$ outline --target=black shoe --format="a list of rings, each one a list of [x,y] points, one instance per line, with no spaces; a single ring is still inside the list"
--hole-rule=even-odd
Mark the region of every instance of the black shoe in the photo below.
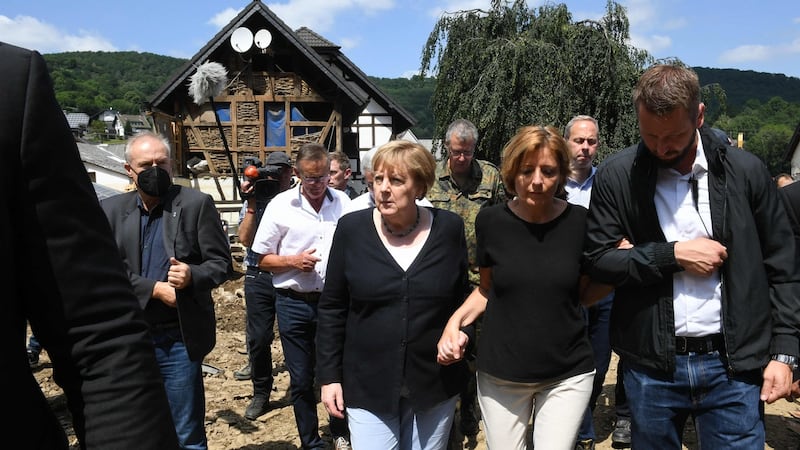
[[[269,402],[267,398],[260,396],[254,396],[245,411],[244,417],[249,420],[254,420],[261,416],[265,414],[269,411]]]
[[[594,450],[595,448],[595,444],[593,439],[586,439],[582,440],[578,440],[576,443],[575,450]]]
[[[238,370],[234,372],[234,378],[237,380],[241,381],[250,380],[252,376],[250,363]]]
[[[615,448],[626,448],[631,446],[631,423],[629,419],[620,418],[616,420],[615,427],[611,435],[612,441],[612,446]]]
[[[38,366],[39,362],[39,354],[40,353],[29,350],[27,350],[28,361],[30,367],[34,367]]]

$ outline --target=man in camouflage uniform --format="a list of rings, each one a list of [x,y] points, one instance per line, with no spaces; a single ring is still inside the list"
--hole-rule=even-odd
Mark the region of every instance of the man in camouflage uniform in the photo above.
[[[437,166],[436,179],[432,189],[428,192],[427,197],[435,207],[451,211],[459,215],[464,219],[469,263],[469,279],[474,288],[479,285],[479,275],[476,260],[476,240],[474,224],[477,215],[481,208],[504,202],[507,198],[498,167],[490,162],[473,158],[478,136],[478,131],[474,124],[465,119],[457,119],[449,125],[445,135],[444,144],[448,156]],[[473,377],[466,390],[461,394],[460,411],[460,432],[466,436],[474,436],[479,431],[474,374],[473,370]],[[469,359],[474,362],[474,354]]]

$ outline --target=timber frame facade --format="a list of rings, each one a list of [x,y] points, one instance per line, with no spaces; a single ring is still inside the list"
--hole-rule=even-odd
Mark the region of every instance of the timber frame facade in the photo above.
[[[300,146],[308,142],[320,143],[330,151],[341,150],[350,156],[356,173],[359,152],[388,141],[414,125],[413,117],[383,93],[332,43],[305,27],[293,31],[263,4],[255,0],[246,7],[150,98],[148,109],[157,130],[172,139],[174,166],[178,177],[194,173],[188,167],[194,161],[207,161],[208,175],[216,178],[233,174],[225,144],[231,153],[237,175],[241,175],[243,163],[247,157],[256,157],[263,162],[271,151],[285,151],[293,160]],[[197,67],[208,60],[222,64],[228,72],[228,85],[214,100],[217,116],[212,109],[212,103],[195,104],[188,91],[189,82]],[[255,31],[265,29],[273,36],[267,49],[253,48],[241,53],[234,50],[230,40],[233,32],[242,27]],[[226,136],[223,142],[220,126]]]

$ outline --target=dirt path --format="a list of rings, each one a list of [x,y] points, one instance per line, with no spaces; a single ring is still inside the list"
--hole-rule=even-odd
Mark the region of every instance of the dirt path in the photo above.
[[[205,380],[207,413],[206,424],[210,450],[294,450],[299,448],[293,413],[286,394],[289,382],[288,373],[285,369],[279,339],[272,345],[275,380],[271,400],[272,410],[254,422],[244,419],[243,414],[252,394],[252,387],[249,381],[236,381],[232,373],[245,364],[244,307],[241,286],[242,278],[228,282],[215,292],[218,323],[217,345],[205,360],[208,365],[219,370],[217,374],[207,374]],[[764,449],[787,450],[800,450],[800,420],[791,417],[789,413],[800,409],[800,403],[794,404],[781,400],[766,407],[767,444]],[[612,449],[610,434],[613,427],[613,395],[616,376],[616,358],[614,357],[595,413],[595,426],[599,441],[596,450]],[[52,371],[47,355],[43,352],[40,366],[34,370],[45,394],[62,417],[66,429],[71,433],[63,396],[52,380]],[[476,439],[464,439],[458,448],[484,450],[483,434],[479,433]],[[326,412],[320,402],[318,406],[321,432],[325,440],[330,441]],[[689,423],[685,449],[697,449],[691,436],[693,431]],[[79,449],[75,443],[72,448]]]

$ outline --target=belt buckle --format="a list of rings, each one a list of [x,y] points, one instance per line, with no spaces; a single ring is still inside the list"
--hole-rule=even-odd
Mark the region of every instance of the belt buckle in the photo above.
[[[688,341],[685,336],[676,336],[676,353],[687,353]]]

